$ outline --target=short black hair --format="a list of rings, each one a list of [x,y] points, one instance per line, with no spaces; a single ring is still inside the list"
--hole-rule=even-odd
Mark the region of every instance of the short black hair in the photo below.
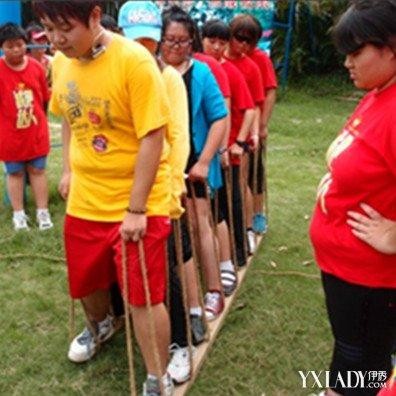
[[[14,23],[10,22],[9,22],[0,26],[0,48],[4,43],[4,42],[8,40],[12,40],[23,39],[26,44],[27,40],[27,39],[25,31],[18,25]]]
[[[396,48],[396,0],[354,0],[346,12],[342,14],[332,31],[333,39],[338,51],[345,55],[356,51],[367,44],[372,44],[378,47],[390,46],[395,52]]]
[[[217,38],[225,41],[229,41],[231,36],[230,29],[228,25],[221,20],[219,19],[212,19],[205,23],[201,31],[202,38]]]
[[[35,13],[39,18],[47,17],[52,21],[67,21],[69,18],[77,20],[88,26],[89,22],[89,18],[93,9],[97,6],[102,7],[103,0],[64,0],[60,1],[52,0],[33,0],[32,6]]]

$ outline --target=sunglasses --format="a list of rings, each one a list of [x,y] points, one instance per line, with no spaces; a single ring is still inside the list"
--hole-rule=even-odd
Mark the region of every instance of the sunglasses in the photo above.
[[[254,40],[251,37],[240,34],[238,33],[233,36],[234,40],[235,39],[239,42],[243,43],[244,42],[249,45],[253,43]]]

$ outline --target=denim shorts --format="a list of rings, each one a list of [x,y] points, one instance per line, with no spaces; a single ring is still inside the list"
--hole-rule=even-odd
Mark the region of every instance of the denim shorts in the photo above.
[[[12,174],[21,172],[27,167],[25,166],[30,166],[37,169],[45,169],[46,166],[47,156],[42,156],[26,161],[19,161],[17,162],[7,161],[4,163],[7,174]]]

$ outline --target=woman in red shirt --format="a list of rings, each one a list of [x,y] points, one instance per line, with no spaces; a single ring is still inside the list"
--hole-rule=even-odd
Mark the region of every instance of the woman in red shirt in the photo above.
[[[380,252],[360,239],[352,229],[347,217],[352,212],[364,213],[361,204],[365,202],[376,209],[386,218],[396,221],[396,69],[396,4],[394,0],[356,0],[341,17],[334,30],[334,37],[338,49],[346,55],[345,65],[356,87],[369,91],[357,107],[327,153],[328,171],[319,185],[317,202],[311,224],[310,232],[317,262],[321,270],[328,314],[335,340],[334,352],[330,369],[330,388],[325,395],[375,395],[380,382],[384,382],[391,372],[391,357],[392,345],[396,337],[396,255]],[[348,376],[352,372],[360,372],[363,378],[358,389],[348,386]],[[386,373],[373,379],[369,372]]]

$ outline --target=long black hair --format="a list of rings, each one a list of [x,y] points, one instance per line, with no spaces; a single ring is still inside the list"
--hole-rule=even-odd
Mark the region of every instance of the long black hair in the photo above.
[[[344,14],[342,14],[339,20],[333,29],[333,39],[338,50],[343,54],[349,54],[355,52],[366,44],[372,44],[378,47],[382,47],[389,46],[396,53],[396,0],[354,0],[351,5]]]

